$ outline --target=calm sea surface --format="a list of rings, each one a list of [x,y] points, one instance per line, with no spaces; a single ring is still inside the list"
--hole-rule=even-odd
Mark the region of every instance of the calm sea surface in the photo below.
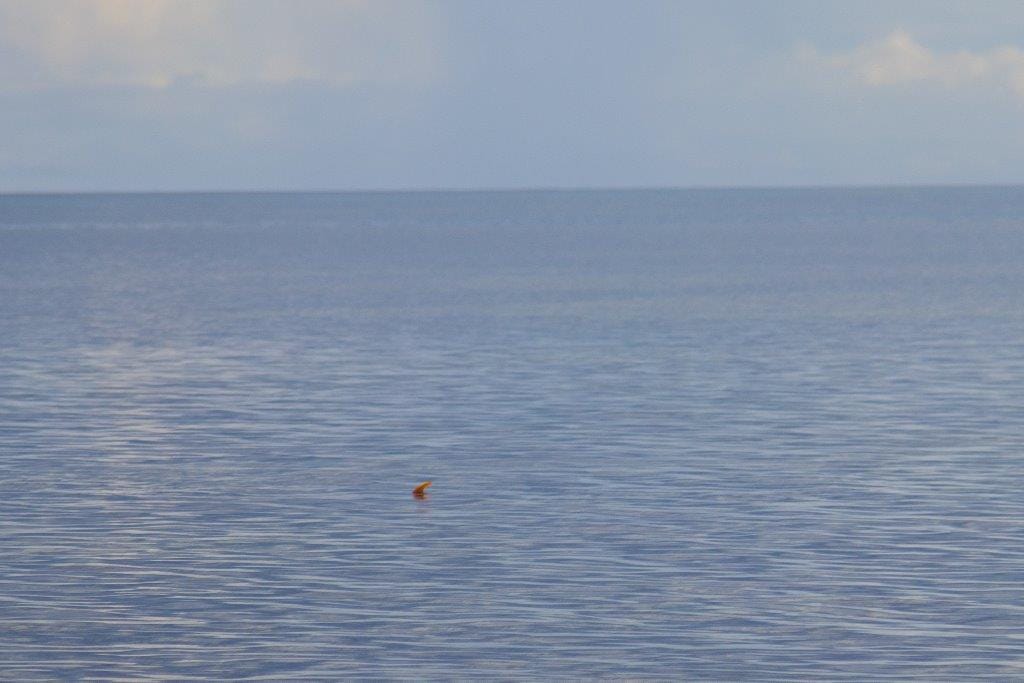
[[[1024,678],[1024,188],[451,193],[0,196],[0,678],[449,678],[662,677],[708,679]],[[425,478],[435,481],[428,500],[415,500],[409,490]]]

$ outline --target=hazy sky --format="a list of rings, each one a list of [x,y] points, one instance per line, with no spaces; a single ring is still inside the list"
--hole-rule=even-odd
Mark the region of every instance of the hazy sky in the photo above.
[[[240,189],[305,189],[777,185],[1024,182],[1024,3],[1014,0],[827,2],[821,0],[599,1],[166,0],[0,0],[0,191]]]

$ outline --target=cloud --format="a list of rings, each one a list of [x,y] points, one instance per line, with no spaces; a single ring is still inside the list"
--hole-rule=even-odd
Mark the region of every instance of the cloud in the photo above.
[[[180,81],[212,87],[243,84],[269,84],[310,81],[340,86],[362,83],[425,83],[437,78],[441,67],[436,10],[428,3],[354,0],[305,0],[300,3],[283,0],[12,0],[0,0],[0,88],[127,86],[161,88]]]
[[[975,84],[990,85],[1009,89],[1024,99],[1024,51],[1015,46],[1002,46],[979,52],[964,50],[943,53],[931,50],[919,43],[907,32],[897,29],[882,40],[863,44],[848,52],[829,54],[818,53],[814,48],[803,48],[801,55],[804,60],[827,72],[840,74],[861,85],[871,87],[887,87],[918,83],[929,83],[954,88]]]

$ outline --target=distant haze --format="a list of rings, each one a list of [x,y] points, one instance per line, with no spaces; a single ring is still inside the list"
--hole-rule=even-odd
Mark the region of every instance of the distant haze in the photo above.
[[[1024,183],[1024,4],[1012,1],[822,2],[815,0],[650,2],[549,1],[161,0],[0,0],[0,192],[30,191],[482,188],[997,183]]]

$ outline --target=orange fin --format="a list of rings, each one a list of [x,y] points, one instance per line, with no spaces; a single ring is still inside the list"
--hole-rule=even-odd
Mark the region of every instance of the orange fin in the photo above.
[[[432,485],[432,481],[426,481],[416,486],[413,490],[413,495],[417,497],[424,497],[427,488]]]

